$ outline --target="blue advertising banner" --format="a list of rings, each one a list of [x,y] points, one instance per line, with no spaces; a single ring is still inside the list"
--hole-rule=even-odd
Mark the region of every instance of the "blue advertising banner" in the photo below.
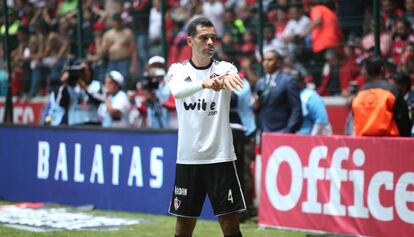
[[[0,127],[0,199],[13,201],[50,202],[69,205],[79,205],[92,204],[99,209],[116,210],[154,214],[167,214],[174,180],[176,155],[177,132],[149,132],[137,130],[115,130],[64,128],[53,128],[13,126],[11,127]],[[207,200],[201,218],[214,219],[210,204]]]

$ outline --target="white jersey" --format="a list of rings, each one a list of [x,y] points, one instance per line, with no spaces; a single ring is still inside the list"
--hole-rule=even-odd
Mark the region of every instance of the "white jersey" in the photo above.
[[[229,122],[229,116],[231,91],[227,89],[217,91],[202,88],[202,80],[228,73],[236,74],[237,70],[234,65],[223,61],[221,62],[213,60],[209,66],[203,68],[197,67],[190,61],[186,61],[182,63],[176,63],[171,66],[168,72],[167,79],[171,92],[175,99],[178,121],[178,137],[177,164],[207,164],[231,161],[236,160],[236,156],[234,151],[232,134]]]

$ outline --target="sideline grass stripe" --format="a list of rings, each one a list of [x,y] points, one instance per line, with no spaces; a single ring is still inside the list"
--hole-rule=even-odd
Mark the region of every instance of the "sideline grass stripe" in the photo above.
[[[165,215],[149,215],[137,213],[133,213],[110,211],[93,210],[91,213],[108,216],[145,219],[154,221],[154,223],[148,224],[141,224],[122,227],[118,230],[88,231],[67,231],[45,232],[35,232],[20,230],[1,225],[0,226],[0,236],[3,237],[82,237],[170,237],[174,236],[175,222],[175,217]],[[307,234],[303,232],[286,231],[273,229],[259,229],[255,221],[254,220],[250,220],[241,224],[241,229],[244,237],[303,237]],[[218,222],[212,221],[199,220],[195,229],[193,237],[221,237],[222,235]],[[13,204],[12,202],[0,201],[0,205],[6,205]]]

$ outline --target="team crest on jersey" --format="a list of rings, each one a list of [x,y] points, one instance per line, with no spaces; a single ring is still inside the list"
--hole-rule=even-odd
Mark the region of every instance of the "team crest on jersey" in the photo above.
[[[187,82],[191,82],[192,81],[190,77],[189,76],[183,81]]]
[[[213,77],[218,77],[219,75],[215,73],[214,73],[210,75],[210,79],[215,78]]]
[[[181,204],[181,200],[179,200],[176,196],[174,199],[174,209],[177,210],[179,209],[177,208],[179,208]]]

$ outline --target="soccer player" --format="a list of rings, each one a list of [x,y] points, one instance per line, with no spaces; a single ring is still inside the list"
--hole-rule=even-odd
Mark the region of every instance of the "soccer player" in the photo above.
[[[175,98],[178,118],[178,141],[175,183],[170,204],[169,213],[177,217],[175,237],[191,237],[207,194],[211,202],[214,213],[218,218],[222,230],[225,237],[242,237],[239,227],[238,213],[244,211],[246,208],[235,166],[236,155],[234,151],[232,134],[229,123],[229,116],[231,92],[243,88],[243,82],[237,74],[237,70],[231,63],[213,60],[216,38],[215,27],[207,17],[200,17],[195,19],[189,24],[187,42],[192,49],[192,55],[190,60],[171,65],[167,75],[167,80],[172,94]]]

